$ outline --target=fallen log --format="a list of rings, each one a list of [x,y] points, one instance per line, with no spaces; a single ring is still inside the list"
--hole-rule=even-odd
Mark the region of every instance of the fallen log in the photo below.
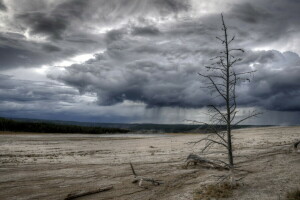
[[[110,190],[114,187],[112,186],[106,186],[108,187],[99,188],[94,190],[88,191],[81,191],[76,193],[72,193],[68,194],[66,198],[63,200],[69,200],[76,199],[76,198],[89,195],[102,192]]]
[[[159,185],[163,183],[159,180],[156,180],[152,178],[141,176],[137,175],[135,171],[131,162],[130,163],[131,169],[134,176],[134,181],[133,179],[132,183],[136,183],[138,182],[139,187],[146,188],[147,190],[147,187],[143,187],[142,184],[145,180],[145,182],[149,182],[153,184],[154,185],[158,186]]]
[[[201,157],[195,154],[189,154],[189,155],[186,160],[186,167],[187,167],[191,164],[197,165],[198,164],[203,165],[201,166],[217,169],[222,169],[229,170],[229,167],[227,166],[223,166],[214,162]]]

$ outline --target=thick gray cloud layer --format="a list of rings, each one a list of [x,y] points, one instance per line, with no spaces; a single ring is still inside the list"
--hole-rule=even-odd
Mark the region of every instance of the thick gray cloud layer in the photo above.
[[[266,109],[281,111],[300,111],[300,84],[298,80],[300,80],[300,58],[298,54],[290,52],[281,53],[277,51],[273,50],[271,51],[253,52],[246,56],[245,60],[242,64],[244,67],[251,65],[253,69],[257,70],[252,81],[252,83],[240,88],[240,102],[245,105],[260,106]]]
[[[7,8],[3,2],[3,0],[1,0],[0,3],[0,10],[3,11],[7,11]]]
[[[45,103],[45,104],[49,103],[58,102],[73,103],[76,101],[74,96],[79,95],[77,91],[71,88],[51,83],[34,81],[27,81],[14,79],[10,76],[0,75],[0,101],[3,102],[28,103]]]
[[[191,56],[185,59],[192,61],[186,63],[184,62],[171,63],[161,54],[151,54],[152,61],[148,59],[144,52],[133,50],[137,47],[128,48],[128,44],[126,49],[122,49],[122,53],[118,50],[112,49],[83,64],[68,67],[64,73],[54,74],[49,76],[79,89],[82,93],[87,92],[96,92],[98,96],[98,103],[101,105],[112,105],[128,100],[146,103],[149,107],[156,106],[173,106],[193,108],[197,108],[205,106],[212,103],[221,103],[216,99],[211,98],[208,90],[202,88],[204,81],[198,80],[197,73],[201,69],[196,65],[192,63],[197,59]],[[263,108],[271,110],[294,111],[300,111],[300,107],[299,103],[300,97],[300,58],[298,54],[290,52],[281,53],[273,50],[274,51],[264,51],[254,52],[250,51],[245,54],[244,61],[236,68],[242,68],[246,71],[257,70],[251,83],[244,84],[244,83],[238,85],[237,92],[239,104],[243,106],[259,106]],[[133,55],[141,59],[133,62],[127,60],[127,55],[130,59]],[[196,63],[203,63],[201,60]]]
[[[221,34],[220,12],[223,12],[231,34],[236,36],[235,47],[245,49],[244,60],[236,67],[246,70],[257,70],[250,84],[238,84],[238,101],[244,107],[255,106],[274,111],[300,111],[300,86],[298,82],[300,75],[300,41],[299,37],[300,31],[300,2],[293,0],[253,0],[231,1],[165,0],[66,0],[62,1],[40,0],[14,1],[2,0],[0,4],[0,70],[7,71],[12,69],[48,66],[47,77],[78,90],[82,95],[95,94],[98,106],[117,106],[129,101],[143,104],[150,108],[159,107],[200,108],[212,103],[220,103],[219,99],[212,97],[207,90],[201,88],[204,84],[197,74],[206,65],[210,63],[209,59],[217,54],[221,47],[215,37]],[[42,93],[32,98],[26,95],[19,96],[15,93],[10,92],[5,95],[5,88],[1,88],[3,101],[21,101],[23,96],[24,101],[41,102],[45,99],[54,102],[62,102],[63,93],[70,97],[78,98],[78,94],[70,94],[65,91],[58,92],[58,97],[51,99]],[[95,58],[63,68],[52,66],[67,59],[82,54],[92,54]],[[17,79],[3,78],[11,82]],[[37,91],[33,83],[32,91]],[[46,82],[44,87],[50,90]],[[25,90],[30,90],[30,84]],[[9,85],[7,81],[2,85]]]

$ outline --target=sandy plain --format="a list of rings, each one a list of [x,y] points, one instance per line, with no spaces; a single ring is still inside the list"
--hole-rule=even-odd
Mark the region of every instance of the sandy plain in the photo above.
[[[102,200],[106,199],[127,200],[192,200],[194,191],[204,185],[215,182],[218,176],[228,173],[227,171],[208,169],[197,166],[184,167],[186,157],[191,153],[199,153],[203,145],[192,145],[188,143],[201,139],[205,135],[197,134],[138,135],[134,134],[126,136],[122,135],[109,135],[101,136],[97,135],[69,134],[20,134],[5,132],[0,132],[0,200],[24,200],[41,199],[62,200],[70,193],[82,190],[89,190],[110,185],[114,186],[112,190],[79,198],[77,200]],[[233,134],[235,162],[242,169],[247,171],[243,175],[242,183],[230,199],[283,200],[286,192],[294,188],[300,187],[300,151],[292,152],[290,147],[293,142],[300,139],[300,127],[269,127],[267,128],[253,128],[236,130]],[[149,189],[143,189],[132,183],[133,176],[128,162],[132,162],[137,173],[144,176],[149,176],[163,181],[163,185],[157,186],[147,185]],[[219,147],[212,148],[209,155],[202,155],[211,158],[226,159],[226,153]]]

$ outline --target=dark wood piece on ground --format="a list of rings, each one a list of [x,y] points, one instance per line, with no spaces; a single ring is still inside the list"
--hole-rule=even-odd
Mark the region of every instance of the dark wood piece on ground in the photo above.
[[[139,183],[139,187],[141,187],[147,189],[147,187],[143,187],[142,185],[143,181],[149,182],[153,184],[154,185],[158,186],[159,185],[163,183],[159,180],[156,180],[152,178],[146,177],[141,176],[137,175],[133,167],[132,163],[130,163],[131,169],[134,176],[134,181],[133,179],[132,183],[137,183],[137,182]]]
[[[205,167],[213,168],[218,169],[222,169],[229,170],[229,167],[227,166],[223,166],[214,162],[201,157],[195,154],[191,154],[187,157],[186,162],[186,167],[190,165],[190,164],[194,164],[195,165],[200,164],[204,166]],[[221,162],[220,160],[219,162]]]
[[[296,142],[294,144],[294,150],[298,150],[297,149],[300,143],[300,141]]]
[[[72,193],[67,195],[67,197],[63,200],[69,200],[76,199],[76,198],[84,196],[93,194],[106,191],[110,190],[114,187],[112,186],[106,186],[108,187],[99,188],[94,190],[88,191],[81,191],[77,193]]]

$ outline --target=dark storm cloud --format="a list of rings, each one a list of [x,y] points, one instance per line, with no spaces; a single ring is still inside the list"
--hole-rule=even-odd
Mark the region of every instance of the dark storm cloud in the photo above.
[[[93,7],[97,7],[99,13],[95,14],[99,19],[102,24],[111,23],[117,23],[121,21],[135,20],[139,18],[155,17],[162,17],[175,16],[180,13],[188,11],[190,8],[190,0],[125,0],[121,1],[117,0],[109,0],[111,1],[102,0],[94,1],[89,2]],[[90,10],[95,10],[91,8]]]
[[[84,111],[77,107],[82,104],[78,91],[72,88],[61,85],[56,83],[50,82],[29,81],[16,79],[10,76],[0,75],[0,117],[14,117],[43,119],[78,120],[90,120],[95,116],[88,115],[84,116]],[[105,117],[109,120],[109,116]]]
[[[52,15],[57,16],[68,18],[70,20],[72,20],[72,18],[80,18],[84,17],[82,16],[88,6],[91,1],[92,0],[83,0],[85,1],[79,0],[68,0],[60,4],[52,11]]]
[[[197,82],[197,73],[208,62],[209,58],[215,55],[220,47],[215,39],[216,35],[220,34],[220,16],[214,14],[203,16],[200,19],[196,17],[179,19],[173,18],[162,25],[156,24],[146,17],[166,16],[171,13],[187,12],[192,7],[189,1],[131,1],[122,2],[112,1],[108,3],[103,2],[102,12],[96,16],[101,19],[100,24],[105,25],[123,22],[123,25],[112,29],[104,34],[106,49],[104,53],[96,55],[96,58],[85,63],[68,67],[65,72],[53,72],[48,76],[71,86],[78,88],[81,93],[90,92],[97,93],[99,105],[114,105],[128,100],[144,103],[150,107],[157,106],[172,106],[198,108],[211,103],[211,98],[206,90],[201,89],[201,81]],[[233,4],[232,8],[224,14],[229,25],[231,33],[237,33],[236,47],[245,46],[251,48],[257,45],[265,44],[279,40],[287,35],[287,30],[300,27],[298,22],[294,19],[299,15],[296,11],[300,4],[290,1],[280,1],[273,3],[267,0],[263,2],[259,1],[251,1]],[[241,85],[239,91],[242,97],[240,99],[242,105],[247,106],[257,105],[270,110],[298,110],[297,98],[298,93],[294,78],[289,82],[285,81],[274,81],[273,76],[278,79],[280,75],[286,78],[293,75],[297,69],[287,69],[290,63],[291,58],[285,58],[289,53],[282,54],[275,51],[253,51],[249,50],[242,64],[245,69],[250,69],[250,64],[259,70],[250,86]],[[91,15],[75,6],[74,10],[77,20],[88,19]],[[86,5],[87,10],[91,10],[88,5],[94,5],[98,3],[90,0]],[[294,99],[283,105],[279,105],[285,98]],[[68,6],[59,5],[56,10],[65,10]],[[77,0],[68,4],[77,5]],[[281,15],[277,15],[278,9],[282,11]],[[129,21],[123,20],[126,14]],[[213,99],[214,103],[218,103],[218,99]],[[300,66],[297,60],[295,66]],[[73,15],[67,12],[67,16]]]
[[[88,53],[91,51],[95,52],[95,49],[101,48],[100,40],[101,36],[80,31],[74,30],[71,26],[76,19],[81,17],[81,13],[85,9],[85,5],[89,1],[65,1],[57,4],[50,4],[46,1],[28,1],[27,4],[23,4],[13,1],[6,2],[8,4],[10,13],[5,13],[3,18],[6,30],[0,33],[0,55],[2,59],[0,61],[0,69],[10,69],[20,67],[38,67],[55,63],[78,54]],[[77,41],[83,41],[79,45]]]
[[[300,77],[300,58],[298,54],[290,52],[281,53],[273,50],[273,51],[252,52],[246,57],[244,65],[252,64],[253,69],[257,70],[251,84],[240,89],[241,103],[246,104],[244,105],[260,106],[266,109],[281,111],[300,111],[300,106],[299,102],[300,98]]]
[[[189,7],[188,1],[170,0],[141,0],[143,1],[131,0],[122,1],[116,0],[108,1],[88,0],[84,1],[78,0],[70,0],[51,2],[46,0],[40,1],[29,0],[26,4],[21,4],[16,1],[6,1],[10,13],[6,13],[3,19],[5,23],[5,28],[10,31],[1,33],[1,57],[7,57],[1,62],[0,60],[1,69],[9,69],[19,67],[29,67],[53,64],[54,63],[73,56],[95,52],[106,48],[107,43],[111,40],[117,39],[119,33],[115,32],[110,26],[118,26],[117,30],[122,29],[121,24],[130,24],[132,35],[147,36],[159,34],[159,30],[155,26],[155,20],[150,20],[146,17],[154,17],[158,16],[169,17],[175,17],[178,13],[188,11]],[[104,34],[101,29],[111,29],[110,34]],[[101,31],[98,34],[97,30]]]
[[[83,93],[92,91],[98,93],[98,103],[101,105],[112,105],[128,100],[146,103],[149,107],[156,106],[168,106],[189,107],[193,108],[202,107],[212,103],[219,103],[217,99],[210,98],[208,91],[201,88],[202,84],[195,73],[201,69],[191,64],[185,65],[184,63],[173,65],[169,63],[165,63],[162,57],[156,62],[148,60],[139,61],[123,64],[112,62],[114,56],[123,57],[123,55],[117,55],[112,51],[98,56],[97,58],[82,65],[75,65],[68,68],[65,74],[55,75],[51,76],[65,83],[77,88]],[[240,67],[246,70],[257,70],[252,80],[251,84],[240,84],[238,87],[238,100],[241,106],[259,106],[266,109],[284,111],[300,111],[299,107],[300,93],[300,57],[296,54],[291,52],[281,53],[277,51],[250,52],[249,51]],[[143,53],[139,54],[140,59]]]
[[[57,73],[50,74],[50,77],[61,81],[79,89],[82,93],[90,91],[97,93],[99,105],[113,105],[128,100],[146,103],[149,107],[158,106],[199,107],[207,105],[210,99],[205,91],[200,90],[201,83],[197,81],[197,72],[199,69],[198,65],[203,63],[203,59],[199,54],[206,54],[207,48],[199,48],[195,40],[174,42],[177,36],[165,35],[166,30],[156,37],[150,40],[140,41],[139,38],[131,37],[130,31],[122,29],[111,31],[107,33],[107,41],[108,46],[107,51],[102,54],[98,54],[95,59],[90,60],[81,65],[74,65],[67,68],[65,74]],[[183,46],[184,42],[187,46]]]
[[[92,91],[97,93],[99,105],[113,105],[128,100],[139,102],[143,102],[150,107],[157,106],[165,106],[198,108],[213,103],[219,103],[218,99],[212,99],[208,94],[207,90],[201,89],[202,83],[198,81],[197,72],[201,70],[211,57],[217,53],[220,47],[214,37],[220,32],[217,32],[218,27],[214,26],[220,20],[218,16],[210,16],[202,18],[202,23],[192,20],[188,20],[168,24],[161,29],[154,39],[141,41],[135,34],[129,35],[136,30],[131,27],[112,30],[106,34],[107,50],[102,54],[97,55],[95,59],[81,65],[74,65],[67,68],[65,74],[52,74],[51,77],[77,88],[83,93]],[[240,85],[241,102],[242,106],[258,106],[272,110],[299,110],[297,102],[298,96],[298,85],[293,78],[290,82],[284,81],[275,81],[282,75],[286,80],[289,76],[293,77],[294,71],[289,68],[290,62],[294,62],[295,70],[300,66],[297,55],[291,57],[291,53],[282,54],[276,51],[260,51],[254,52],[250,50],[241,64],[245,70],[251,70],[250,65],[254,66],[259,71],[251,86]],[[293,99],[280,106],[278,104],[285,99]],[[152,29],[151,25],[143,27],[147,30]],[[237,46],[244,41],[237,41]],[[257,23],[259,19],[249,23]],[[257,14],[258,18],[262,16]],[[289,90],[291,93],[286,94]]]
[[[2,102],[21,103],[19,102],[27,103],[25,102],[31,103],[35,103],[39,104],[44,102],[45,103],[61,102],[74,103],[75,101],[74,97],[79,94],[75,90],[62,86],[48,82],[30,81],[21,80],[15,79],[13,77],[5,75],[0,75],[0,101]]]
[[[139,40],[141,35],[149,35],[149,30],[154,28],[151,25],[143,27],[143,31],[138,34],[131,34],[136,31],[136,27],[132,27],[117,29],[110,31],[106,34],[107,50],[102,54],[98,54],[95,59],[90,60],[81,65],[74,65],[67,68],[64,74],[58,73],[54,73],[48,76],[78,88],[80,92],[96,92],[98,96],[98,101],[100,105],[113,105],[128,100],[146,103],[149,106],[168,106],[191,107],[205,106],[208,101],[207,95],[203,92],[193,92],[200,88],[201,83],[196,81],[198,68],[196,65],[203,63],[200,53],[207,54],[207,48],[199,48],[196,41],[202,40],[194,33],[194,39],[189,41],[182,41],[178,40],[177,35],[164,34],[170,32],[170,27],[166,27],[160,34],[154,34],[157,37],[151,37],[151,40]],[[198,99],[195,103],[194,99]],[[153,30],[150,34],[153,35]],[[185,30],[184,28],[179,30]]]
[[[17,20],[18,19],[22,21],[24,26],[29,27],[30,27],[30,34],[38,34],[50,36],[53,39],[61,39],[63,34],[66,29],[68,25],[68,21],[64,18],[61,16],[49,16],[48,17],[46,13],[25,13],[27,14],[22,14],[17,16]]]
[[[7,8],[3,1],[4,0],[0,0],[0,10],[3,11],[7,11]]]
[[[71,25],[73,21],[79,20],[83,20],[82,16],[85,10],[89,3],[89,0],[81,1],[83,0],[69,0],[57,5],[53,10],[47,11],[38,12],[40,11],[33,12],[29,12],[21,14],[16,14],[16,18],[21,21],[24,28],[29,27],[31,34],[36,34],[45,35],[51,37],[51,39],[63,39],[63,35],[67,29],[69,25]]]
[[[147,26],[143,27],[134,27],[132,31],[132,34],[135,35],[145,36],[158,35],[160,33],[159,29],[153,26]]]
[[[32,118],[41,119],[39,118],[47,119],[79,121],[96,121],[96,120],[104,122],[131,122],[132,120],[136,120],[137,116],[128,116],[128,112],[134,112],[131,105],[127,108],[122,107],[113,108],[105,107],[105,109],[100,109],[93,101],[93,99],[89,100],[82,98],[76,89],[52,82],[36,81],[32,81],[16,79],[14,77],[0,74],[0,117],[13,117]]]
[[[30,34],[39,34],[48,36],[54,39],[62,39],[64,38],[63,34],[67,31],[78,31],[79,27],[71,27],[74,26],[87,26],[92,25],[96,26],[107,25],[107,23],[118,23],[116,22],[126,21],[126,16],[129,20],[133,17],[141,17],[158,13],[163,16],[167,16],[174,13],[175,14],[188,10],[189,4],[187,0],[183,1],[175,0],[144,0],[140,1],[134,0],[130,0],[118,1],[114,0],[108,1],[100,0],[102,1],[88,0],[84,1],[80,0],[69,0],[57,5],[50,10],[45,6],[46,10],[40,11],[31,11],[16,15],[16,19],[19,20],[24,28],[30,28]],[[157,30],[154,29],[148,31],[155,31]],[[94,21],[94,24],[89,24]]]
[[[260,8],[260,7],[247,2],[245,3],[236,5],[233,8],[230,12],[237,18],[247,23],[259,23],[259,22],[268,20],[268,18],[275,17],[264,8]]]
[[[266,45],[278,42],[283,46],[287,44],[291,39],[296,38],[299,33],[300,23],[298,19],[300,18],[300,14],[298,11],[300,8],[300,4],[298,1],[290,0],[285,1],[285,0],[274,1],[268,0],[260,1],[254,0],[256,1],[246,1],[241,3],[237,3],[230,9],[228,13],[225,13],[225,16],[228,16],[229,25],[233,28],[233,31],[238,33],[241,42],[248,47],[255,47],[263,45]]]
[[[83,65],[75,65],[68,68],[65,74],[53,75],[52,73],[51,77],[78,88],[82,93],[90,91],[96,92],[98,96],[98,101],[100,105],[113,105],[128,100],[146,103],[149,106],[199,106],[199,103],[204,103],[200,106],[204,106],[207,101],[200,101],[208,97],[202,92],[193,93],[193,89],[198,90],[200,83],[195,81],[196,75],[195,67],[191,66],[184,69],[180,69],[173,65],[168,64],[164,64],[162,59],[160,63],[148,60],[144,60],[121,64],[123,61],[111,63],[110,59],[114,59],[115,57],[127,59],[116,50],[113,50],[104,54],[98,55],[96,59],[89,61]],[[200,100],[194,103],[194,99],[198,99]]]
[[[185,0],[154,0],[154,5],[158,7],[156,8],[161,8],[164,12],[164,9],[167,13],[171,12],[175,12],[175,13],[183,11],[187,11],[190,7],[189,1]]]
[[[34,58],[39,55],[27,50],[18,49],[6,46],[1,46],[0,49],[0,53],[2,60],[1,58],[0,65],[1,69],[6,68],[8,68],[12,66],[20,65],[22,62],[22,65],[30,65],[32,64],[31,60],[32,56]],[[43,60],[42,62],[38,62],[41,64],[43,64]]]
[[[0,35],[0,57],[1,55],[0,64],[0,70],[5,70],[14,68],[19,67],[34,67],[52,63],[67,56],[72,54],[71,50],[66,50],[62,51],[59,47],[48,43],[40,43],[29,41],[25,41],[23,37],[19,35],[10,34]]]
[[[60,51],[62,50],[58,47],[53,45],[47,44],[46,43],[43,47],[43,49],[49,52],[55,52]]]

